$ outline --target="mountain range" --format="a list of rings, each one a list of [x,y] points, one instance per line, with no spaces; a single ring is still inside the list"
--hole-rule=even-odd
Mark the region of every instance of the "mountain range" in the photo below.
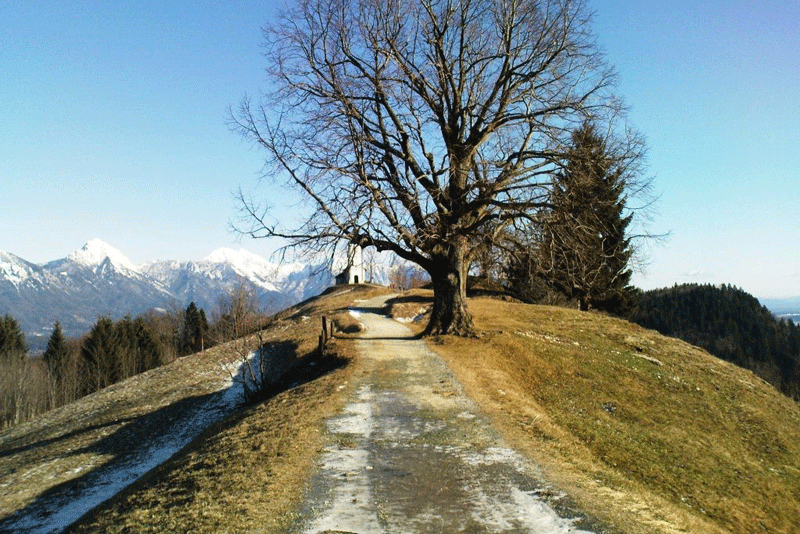
[[[245,285],[253,290],[262,309],[268,312],[276,311],[320,293],[334,282],[334,274],[326,262],[315,265],[296,263],[276,264],[247,251],[221,248],[200,261],[155,261],[136,266],[122,252],[97,238],[66,257],[43,264],[35,264],[8,252],[0,251],[0,315],[10,314],[20,323],[31,351],[43,350],[55,321],[60,321],[66,336],[78,336],[88,331],[100,315],[116,319],[129,315],[133,316],[154,309],[185,308],[192,300],[210,316],[218,305],[220,297],[238,285]]]
[[[242,249],[220,248],[201,260],[185,261],[155,261],[136,266],[120,251],[98,239],[93,239],[67,257],[42,264],[32,263],[11,253],[0,251],[0,315],[10,314],[18,321],[33,352],[43,350],[55,322],[60,321],[66,336],[79,336],[89,331],[100,315],[118,319],[127,315],[134,316],[152,309],[185,308],[192,301],[210,317],[217,308],[221,297],[240,284],[252,289],[262,309],[267,312],[277,311],[318,294],[334,283],[336,268],[324,261],[315,264],[301,263],[274,263]],[[763,304],[779,317],[792,318],[797,324],[800,311],[800,298],[763,300]],[[370,280],[387,285],[391,267],[384,261],[370,270]]]

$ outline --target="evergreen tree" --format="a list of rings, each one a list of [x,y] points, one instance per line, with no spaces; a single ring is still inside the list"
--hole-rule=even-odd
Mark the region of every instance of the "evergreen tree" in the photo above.
[[[195,303],[191,301],[185,312],[183,326],[183,330],[181,336],[181,344],[180,351],[182,355],[190,354],[204,350],[209,328],[204,310],[198,309]]]
[[[0,320],[0,362],[8,361],[13,358],[20,359],[24,358],[28,350],[23,333],[20,328],[18,322],[10,314],[5,314]]]
[[[592,124],[586,123],[572,134],[573,145],[562,170],[554,175],[549,201],[550,208],[545,215],[538,254],[539,267],[543,277],[553,288],[578,301],[583,311],[591,307],[621,315],[629,309],[635,292],[630,283],[632,273],[628,265],[632,254],[630,238],[626,237],[626,230],[632,219],[632,214],[625,215],[625,172]]]
[[[130,316],[126,316],[114,325],[114,332],[117,344],[117,348],[116,355],[118,359],[118,364],[119,374],[117,379],[120,380],[133,376],[143,371],[140,361],[141,357],[138,348],[136,328],[132,319]]]
[[[120,380],[121,376],[120,357],[120,346],[113,321],[106,317],[100,317],[81,347],[81,357],[86,366],[85,381],[83,392],[87,394],[99,390]]]
[[[136,340],[137,354],[139,355],[137,373],[140,373],[160,366],[165,363],[165,352],[164,347],[157,335],[148,325],[143,317],[137,317],[133,324]]]
[[[156,334],[149,329],[144,318],[138,317],[134,320],[127,316],[115,324],[114,329],[118,347],[117,351],[120,373],[118,379],[122,380],[162,365],[164,358],[163,346],[157,338]]]
[[[57,321],[54,325],[53,329],[43,356],[43,358],[46,363],[51,376],[55,379],[57,383],[61,383],[65,369],[68,363],[70,353],[65,340],[60,323]]]

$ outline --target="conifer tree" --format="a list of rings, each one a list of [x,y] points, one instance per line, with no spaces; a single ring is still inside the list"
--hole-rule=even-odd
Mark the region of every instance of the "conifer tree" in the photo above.
[[[46,363],[51,376],[56,380],[56,383],[61,383],[63,376],[69,357],[69,351],[63,333],[60,322],[57,321],[54,325],[53,330],[44,353],[43,358]]]
[[[133,323],[136,340],[137,354],[139,355],[138,366],[136,372],[140,373],[160,366],[165,363],[165,352],[164,347],[157,335],[147,324],[144,318],[140,316]]]
[[[106,317],[100,317],[81,347],[81,357],[86,366],[84,394],[91,393],[119,381],[121,373],[120,364],[120,347],[113,321]]]
[[[114,333],[117,344],[117,348],[116,352],[118,372],[117,380],[121,380],[134,375],[140,372],[139,365],[140,356],[138,353],[137,338],[133,320],[128,314],[124,318],[116,322],[114,326]]]
[[[19,359],[23,359],[28,350],[23,333],[20,328],[18,322],[10,314],[5,314],[0,320],[0,362],[4,362],[14,358]]]
[[[134,320],[127,316],[115,324],[114,328],[118,346],[117,351],[120,373],[118,379],[122,380],[162,365],[164,357],[164,350],[155,333],[148,328],[145,321],[142,317],[138,317]]]
[[[186,355],[204,350],[209,327],[204,310],[198,309],[195,303],[191,301],[185,312],[183,329],[181,337],[181,354]]]
[[[563,169],[554,175],[550,196],[550,207],[545,216],[541,231],[538,254],[539,268],[545,280],[554,288],[572,299],[577,299],[583,311],[590,307],[618,314],[625,312],[630,306],[634,290],[630,285],[631,271],[628,265],[632,254],[630,238],[626,237],[626,230],[632,219],[632,214],[625,215],[625,171],[591,123],[584,123],[572,136],[573,144]]]

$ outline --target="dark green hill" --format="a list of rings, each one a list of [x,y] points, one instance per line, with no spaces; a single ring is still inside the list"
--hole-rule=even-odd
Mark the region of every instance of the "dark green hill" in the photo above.
[[[791,321],[779,320],[753,296],[735,287],[728,285],[717,286],[709,285],[686,284],[644,292],[640,295],[638,308],[633,317],[633,321],[645,327],[654,329],[665,335],[676,337],[705,349],[716,356],[750,370],[786,394],[800,400],[800,327]]]

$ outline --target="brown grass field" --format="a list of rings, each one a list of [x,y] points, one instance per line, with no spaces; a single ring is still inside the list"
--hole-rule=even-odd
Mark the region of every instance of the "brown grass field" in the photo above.
[[[481,298],[471,300],[469,305],[481,334],[479,339],[439,338],[432,347],[446,358],[467,390],[511,443],[544,465],[554,482],[568,492],[588,512],[630,533],[675,532],[800,533],[800,406],[751,373],[720,360],[695,347],[615,318],[556,307],[534,306]]]
[[[469,394],[510,444],[540,463],[553,484],[567,493],[580,508],[625,533],[800,533],[800,407],[748,371],[734,367],[680,341],[598,314],[545,306],[533,306],[482,297],[468,301],[479,335],[476,339],[441,337],[429,340],[430,346],[444,357]],[[346,312],[347,305],[389,290],[360,285],[346,291],[337,290],[281,313],[266,331],[268,340],[294,349],[286,356],[299,362],[296,371],[306,378],[211,428],[165,464],[73,525],[67,532],[284,532],[295,520],[303,488],[322,446],[323,419],[337,412],[347,399],[360,368],[348,337],[357,335],[358,325]],[[237,348],[233,345],[194,355],[90,397],[0,435],[0,464],[0,476],[15,477],[14,484],[0,488],[1,518],[46,490],[47,469],[32,469],[76,446],[90,451],[104,424],[124,428],[150,413],[203,393],[209,375],[205,366]],[[322,315],[331,318],[341,333],[313,368],[303,366],[316,348]],[[418,316],[430,301],[430,292],[417,290],[396,301],[391,312],[398,317]],[[19,462],[25,461],[37,475],[23,479]]]

